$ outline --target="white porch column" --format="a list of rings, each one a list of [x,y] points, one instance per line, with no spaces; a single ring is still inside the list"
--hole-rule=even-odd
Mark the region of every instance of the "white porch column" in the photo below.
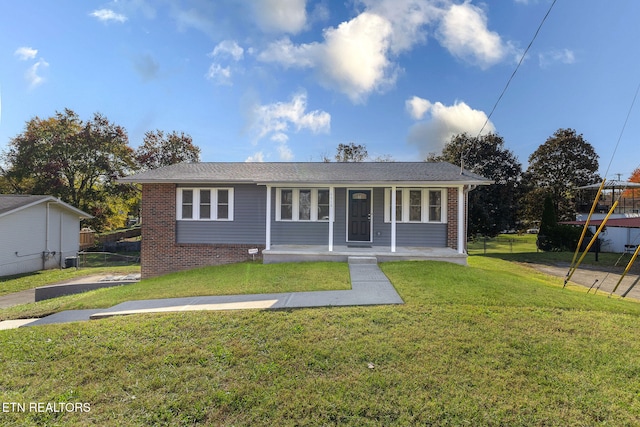
[[[396,252],[396,219],[397,221],[396,214],[396,186],[392,186],[391,189],[391,251],[392,253]]]
[[[267,192],[266,190],[267,195],[266,204],[266,227],[265,248],[266,250],[270,250],[271,242],[271,185],[266,186]]]
[[[329,252],[333,252],[334,238],[334,231],[335,209],[335,202],[334,204],[335,196],[335,187],[331,186],[329,188],[329,225],[328,248]]]
[[[464,185],[458,187],[458,237],[457,241],[458,251],[459,254],[463,254],[464,252],[466,234],[465,231],[466,230],[465,223],[465,206]]]

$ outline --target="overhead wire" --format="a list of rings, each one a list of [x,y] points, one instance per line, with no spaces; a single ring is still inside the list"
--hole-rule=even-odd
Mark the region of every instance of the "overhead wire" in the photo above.
[[[576,264],[571,266],[564,282],[565,286],[580,265],[582,261],[604,227],[608,219],[615,210],[628,186],[628,181],[625,181],[624,186],[617,196],[615,202],[612,197],[613,204],[611,209],[600,225],[584,252]],[[632,100],[612,154],[609,164],[605,172],[605,177],[608,173],[625,130],[630,116],[640,91],[640,82],[639,82]],[[637,258],[640,249],[640,245],[634,253],[618,281],[609,295],[609,298],[615,292]],[[605,277],[600,283],[596,289],[594,295],[599,290],[603,283],[608,277],[610,273],[606,273]],[[635,282],[625,294],[627,294],[635,284]],[[580,244],[576,250],[576,254],[579,252]],[[585,225],[585,230],[588,226],[588,219]],[[622,257],[622,255],[616,263],[616,266]],[[595,204],[600,193],[597,194]],[[606,179],[604,179],[603,186]]]
[[[547,19],[557,0],[553,0],[547,11],[536,30],[532,38],[511,75],[507,81],[502,91],[494,104],[484,123],[477,134],[476,139],[478,139],[489,122],[498,105],[504,96],[516,74],[524,60],[527,54],[537,37],[543,25]],[[464,158],[468,153],[469,150],[461,155],[461,175],[464,171]]]

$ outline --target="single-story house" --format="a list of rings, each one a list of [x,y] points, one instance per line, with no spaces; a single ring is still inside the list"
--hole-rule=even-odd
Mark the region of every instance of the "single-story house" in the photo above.
[[[11,275],[31,272],[46,269],[64,267],[65,258],[75,256],[79,248],[80,220],[91,218],[92,216],[52,196],[38,195],[0,195],[0,264],[0,276]]]
[[[466,264],[466,193],[477,186],[491,184],[489,180],[448,163],[435,162],[319,163],[308,162],[238,163],[209,163],[181,163],[122,178],[118,182],[142,184],[142,276],[146,277],[199,266],[242,261],[258,256],[266,263],[305,260],[327,260],[346,261],[349,255],[372,255],[380,259],[438,259]]]

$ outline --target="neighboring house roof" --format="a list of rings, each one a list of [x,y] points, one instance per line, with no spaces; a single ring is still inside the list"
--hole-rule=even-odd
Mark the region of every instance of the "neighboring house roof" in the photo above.
[[[14,213],[26,208],[43,203],[54,203],[78,216],[80,218],[92,218],[92,216],[52,196],[40,195],[4,195],[0,194],[0,217]]]
[[[625,218],[614,218],[607,221],[605,225],[608,227],[615,227],[636,228],[640,228],[640,217],[627,217]],[[576,225],[584,225],[587,221],[566,221],[561,224]],[[602,224],[603,220],[599,219],[600,220],[593,220],[589,221],[589,225],[598,227]]]
[[[615,180],[611,181],[606,181],[605,184],[604,189],[612,189],[616,190],[621,189],[625,189],[640,188],[640,183],[625,181],[618,181]],[[575,189],[592,189],[596,190],[600,188],[601,184],[599,182],[594,184],[578,187]]]
[[[248,162],[236,163],[212,162],[210,163],[182,163],[147,171],[127,177],[118,179],[123,183],[187,183],[191,184],[210,183],[301,184],[347,184],[370,183],[435,183],[456,185],[460,184],[489,185],[492,181],[468,171],[461,172],[460,168],[449,163],[439,162],[340,162],[333,163],[317,162]]]

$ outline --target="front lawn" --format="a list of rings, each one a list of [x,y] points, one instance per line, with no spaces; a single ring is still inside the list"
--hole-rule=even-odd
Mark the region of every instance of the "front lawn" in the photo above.
[[[39,317],[65,310],[99,308],[106,308],[127,301],[134,300],[199,296],[314,291],[350,289],[349,273],[347,264],[325,263],[303,263],[263,264],[255,262],[240,263],[200,268],[143,280],[138,283],[99,290],[13,307],[0,311],[0,320],[35,317]]]
[[[402,305],[265,311],[258,310],[140,315],[85,322],[0,331],[0,357],[4,364],[0,376],[0,399],[4,402],[59,402],[88,403],[91,412],[60,413],[10,412],[0,414],[0,425],[209,425],[268,426],[332,425],[357,426],[406,425],[462,426],[631,426],[640,424],[640,303],[591,295],[576,288],[562,289],[562,282],[516,264],[488,257],[469,257],[470,267],[434,262],[399,262],[380,265],[407,304]],[[226,270],[229,282],[241,283],[246,276],[241,270]],[[274,279],[269,272],[259,282]]]

